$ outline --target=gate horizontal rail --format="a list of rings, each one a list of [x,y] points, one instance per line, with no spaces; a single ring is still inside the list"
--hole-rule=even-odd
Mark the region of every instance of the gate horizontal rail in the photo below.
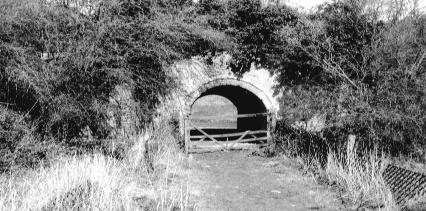
[[[211,135],[207,133],[201,129],[197,127],[193,127],[204,135],[190,136],[189,135],[189,139],[187,143],[187,150],[191,149],[194,146],[190,143],[193,142],[196,149],[197,147],[195,143],[204,143],[211,142],[218,146],[216,150],[221,149],[225,149],[229,150],[234,148],[237,144],[243,144],[251,142],[264,141],[268,141],[269,138],[267,134],[268,131],[264,130],[250,131],[248,130],[244,132],[225,134],[221,134]],[[234,140],[219,141],[215,138],[222,138],[225,137],[238,137],[238,139]],[[261,133],[265,133],[266,136],[260,137],[256,137],[255,134],[263,134]],[[191,138],[195,138],[193,137],[200,138],[197,140],[191,140]],[[205,141],[206,139],[210,139],[212,141]]]
[[[241,136],[247,132],[239,132],[237,133],[220,134],[214,135],[210,135],[210,137],[217,138],[223,138],[236,137]],[[250,131],[245,135],[252,135],[265,133],[265,134],[269,131],[265,130],[258,130],[254,131]],[[190,136],[191,139],[198,139],[208,137],[205,135],[198,135],[194,136]]]
[[[217,116],[192,117],[188,116],[184,118],[184,126],[185,152],[189,154],[190,149],[199,151],[204,147],[216,146],[215,150],[226,150],[250,147],[256,146],[261,147],[270,144],[271,136],[270,134],[273,121],[273,115],[269,112],[263,112],[261,113],[256,113],[220,116],[221,119],[216,119]],[[266,119],[267,124],[264,130],[255,130],[259,128],[253,128],[253,131],[249,130],[242,132],[236,132],[242,130],[237,128],[223,128],[219,126],[210,126],[194,125],[194,121],[202,121],[207,120],[211,121],[224,120],[228,118],[240,119],[241,118],[251,118],[262,117],[263,115]],[[228,131],[229,133],[224,133],[218,134],[217,131],[213,134],[208,134],[207,129],[232,129],[235,131]],[[195,131],[193,130],[200,132],[197,134],[191,135],[191,131]]]
[[[237,143],[245,143],[259,141],[263,141],[268,140],[268,137],[257,137],[255,138],[250,138],[238,140],[221,141],[217,141],[220,143],[222,142],[227,143],[227,142],[232,143],[236,142]],[[205,139],[203,138],[198,141],[205,141]],[[193,142],[194,142],[194,140],[190,140]],[[207,139],[207,136],[206,137]]]
[[[253,142],[257,141],[268,140],[268,137],[260,137],[258,138],[254,138],[242,139],[239,141],[237,142],[240,143],[244,143]]]
[[[245,114],[231,115],[227,115],[219,116],[222,118],[244,118],[251,117],[264,116],[270,114],[268,113],[253,113],[251,114]],[[213,117],[217,117],[216,116],[213,116],[209,117],[192,117],[188,119],[190,120],[209,120]]]

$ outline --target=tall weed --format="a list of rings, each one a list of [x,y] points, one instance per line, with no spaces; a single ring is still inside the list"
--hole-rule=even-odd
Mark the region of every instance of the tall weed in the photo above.
[[[340,155],[335,153],[331,153],[328,155],[327,166],[325,169],[325,174],[329,183],[336,185],[341,189],[341,196],[343,200],[349,204],[351,208],[356,210],[365,209],[394,210],[398,208],[389,189],[382,178],[382,174],[387,164],[387,158],[383,156],[379,155],[377,151],[363,151],[364,159],[360,159],[355,153],[349,153],[345,156],[347,160],[342,160]]]
[[[187,183],[187,173],[185,169],[185,157],[178,149],[177,143],[171,134],[166,123],[157,125],[165,126],[160,128],[155,127],[134,138],[133,145],[126,153],[125,159],[116,159],[97,152],[81,155],[64,155],[53,158],[33,170],[29,169],[16,170],[0,176],[0,210],[91,210],[95,209],[110,210],[163,210],[186,209],[192,206],[190,201]]]

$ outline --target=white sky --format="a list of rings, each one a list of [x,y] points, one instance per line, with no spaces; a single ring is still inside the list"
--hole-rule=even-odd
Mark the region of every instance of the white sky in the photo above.
[[[333,0],[281,0],[279,1],[284,2],[289,5],[295,7],[299,8],[303,10],[308,11],[325,2],[330,2]],[[426,13],[426,0],[418,0],[418,5],[421,12]]]
[[[304,10],[309,10],[327,1],[325,0],[291,0],[286,0],[286,3],[290,5],[290,6],[294,6],[300,8],[302,8]]]

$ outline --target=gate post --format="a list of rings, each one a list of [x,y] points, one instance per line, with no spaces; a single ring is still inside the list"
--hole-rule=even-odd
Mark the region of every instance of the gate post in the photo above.
[[[268,112],[267,117],[267,143],[268,145],[272,144],[272,137],[271,133],[273,132],[274,128],[274,116],[272,112]]]
[[[187,116],[185,116],[184,119],[184,132],[185,148],[185,153],[188,154],[189,152],[190,136],[190,132],[189,121]]]

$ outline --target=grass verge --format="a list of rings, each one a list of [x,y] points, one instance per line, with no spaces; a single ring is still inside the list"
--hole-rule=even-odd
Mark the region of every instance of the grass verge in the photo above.
[[[346,154],[346,160],[342,162],[341,156],[340,156],[335,153],[329,153],[326,166],[323,172],[323,176],[325,176],[328,183],[337,187],[343,200],[351,210],[397,210],[398,208],[393,198],[389,188],[386,185],[382,177],[382,174],[388,162],[386,157],[380,156],[378,152],[373,150],[374,151],[367,151],[363,153],[365,159],[362,159],[350,153]]]
[[[171,210],[176,209],[185,210],[192,206],[189,197],[187,185],[186,158],[180,151],[171,133],[172,129],[166,124],[158,124],[155,128],[147,131],[134,139],[134,144],[128,151],[124,159],[116,159],[96,151],[82,155],[63,155],[50,160],[34,169],[19,169],[0,175],[0,210]]]

